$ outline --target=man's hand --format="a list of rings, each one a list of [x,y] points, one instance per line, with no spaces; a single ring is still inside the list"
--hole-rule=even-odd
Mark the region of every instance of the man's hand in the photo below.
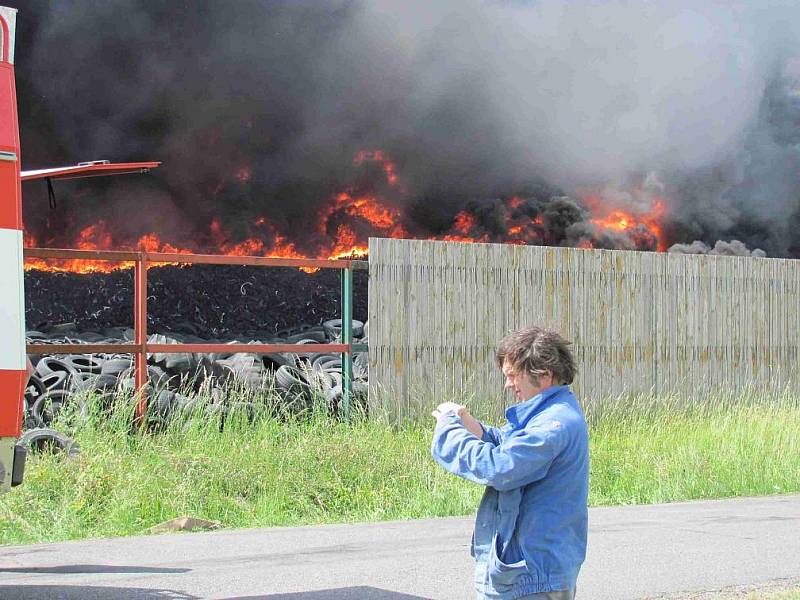
[[[461,418],[463,418],[463,413],[468,412],[465,406],[452,402],[446,402],[441,404],[431,413],[434,418],[439,419],[443,415],[447,413],[452,412]]]
[[[435,419],[438,419],[445,414],[452,412],[462,419],[465,428],[471,433],[480,439],[483,435],[483,428],[479,422],[471,415],[467,407],[453,402],[446,402],[439,405],[432,413]]]

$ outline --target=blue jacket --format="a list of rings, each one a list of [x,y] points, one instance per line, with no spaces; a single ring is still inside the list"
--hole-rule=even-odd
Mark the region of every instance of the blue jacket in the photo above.
[[[477,515],[472,544],[472,554],[476,561],[475,582],[478,592],[486,598],[508,600],[535,593],[575,588],[578,572],[585,558],[588,518],[588,487],[589,465],[587,427],[581,408],[568,386],[554,386],[524,402],[506,409],[507,423],[501,428],[483,426],[483,437],[479,439],[469,432],[455,413],[448,413],[439,418],[434,434],[431,451],[435,460],[450,472],[486,487]]]

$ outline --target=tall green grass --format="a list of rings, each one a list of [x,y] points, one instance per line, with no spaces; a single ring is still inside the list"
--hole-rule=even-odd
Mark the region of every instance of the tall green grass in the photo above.
[[[621,398],[589,409],[591,468],[590,505],[654,503],[696,499],[800,492],[800,399],[790,394],[760,395],[751,390],[739,395],[722,394],[696,402],[676,397],[659,398],[647,397]]]
[[[155,426],[147,433],[131,427],[134,399],[120,395],[108,407],[98,398],[88,398],[88,411],[61,414],[61,428],[68,428],[82,448],[76,458],[44,454],[29,459],[25,484],[0,498],[0,543],[25,543],[146,533],[152,525],[182,515],[214,520],[230,528],[419,518],[471,514],[479,502],[481,488],[445,473],[429,456],[432,420],[398,427],[371,421],[357,410],[350,424],[338,421],[322,401],[282,411],[271,393],[232,390],[228,404],[235,407],[226,414],[204,407],[209,395],[202,390],[197,405],[169,420],[152,415]],[[625,398],[588,409],[592,463],[590,501],[592,505],[660,502],[729,496],[800,492],[800,401],[788,395],[772,398],[730,397],[688,406],[673,399]]]

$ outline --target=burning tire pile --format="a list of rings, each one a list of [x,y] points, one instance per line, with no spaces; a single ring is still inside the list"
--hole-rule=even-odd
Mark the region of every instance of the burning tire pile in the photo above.
[[[148,274],[148,331],[171,335],[180,334],[202,341],[284,338],[309,325],[318,325],[341,314],[340,274],[336,270],[324,269],[308,274],[295,268],[266,268],[212,265],[150,267]],[[109,273],[85,273],[32,270],[25,273],[26,322],[28,329],[39,331],[52,337],[67,334],[72,338],[77,331],[95,338],[120,338],[120,331],[105,335],[106,330],[130,327],[133,322],[133,269],[120,269]],[[357,269],[354,273],[353,317],[364,322],[367,312],[367,272]]]
[[[233,267],[168,267],[151,268],[148,329],[163,332],[149,335],[148,343],[274,343],[307,345],[308,350],[294,353],[153,353],[148,355],[149,420],[163,423],[174,415],[201,410],[211,415],[225,415],[236,409],[251,415],[264,408],[263,398],[267,398],[282,411],[299,412],[320,401],[336,413],[343,395],[341,355],[314,351],[314,345],[341,342],[342,320],[321,317],[341,312],[338,273],[329,271],[307,274],[295,269],[261,269]],[[38,328],[27,332],[27,344],[99,344],[132,343],[134,330],[121,324],[132,311],[132,274],[129,269],[105,273],[82,274],[33,271],[26,273],[27,323]],[[86,413],[86,393],[96,394],[103,405],[134,389],[133,357],[129,354],[62,354],[31,356],[35,370],[26,391],[24,424],[31,445],[49,444],[62,449],[72,449],[71,443],[51,428],[60,410],[69,405],[78,417]],[[354,392],[364,394],[367,388],[367,353],[355,353],[353,366]],[[360,317],[366,313],[366,273],[355,271],[354,316]],[[368,326],[361,317],[353,319],[354,343],[368,343]],[[203,391],[204,400],[198,400],[196,392]]]

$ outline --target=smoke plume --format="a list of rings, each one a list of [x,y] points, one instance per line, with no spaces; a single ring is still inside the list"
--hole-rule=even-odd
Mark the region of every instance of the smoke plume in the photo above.
[[[696,241],[690,244],[675,244],[667,250],[672,253],[689,254],[723,255],[724,256],[744,256],[762,258],[766,256],[765,252],[758,248],[751,250],[738,240],[733,240],[730,242],[725,242],[720,240],[715,243],[714,247],[710,247],[702,242]]]
[[[449,230],[457,213],[471,206],[488,235],[508,220],[496,207],[514,197],[524,198],[532,215],[542,214],[542,230],[526,240],[579,246],[588,237],[596,247],[656,248],[649,231],[598,234],[587,215],[586,190],[608,206],[637,211],[651,209],[656,197],[667,199],[662,230],[670,244],[736,239],[777,256],[800,256],[800,6],[790,2],[690,1],[443,0],[215,1],[180,3],[169,0],[28,0],[18,5],[17,69],[24,168],[96,159],[164,161],[164,167],[148,176],[59,185],[57,211],[48,211],[43,186],[26,185],[25,223],[41,240],[56,243],[99,219],[113,227],[116,240],[159,231],[172,242],[213,246],[215,218],[231,241],[261,234],[253,223],[268,223],[270,233],[290,236],[300,247],[313,248],[320,231],[313,218],[341,192],[373,194],[400,211],[411,234],[435,235]],[[390,179],[383,156],[389,157],[396,180]]]

